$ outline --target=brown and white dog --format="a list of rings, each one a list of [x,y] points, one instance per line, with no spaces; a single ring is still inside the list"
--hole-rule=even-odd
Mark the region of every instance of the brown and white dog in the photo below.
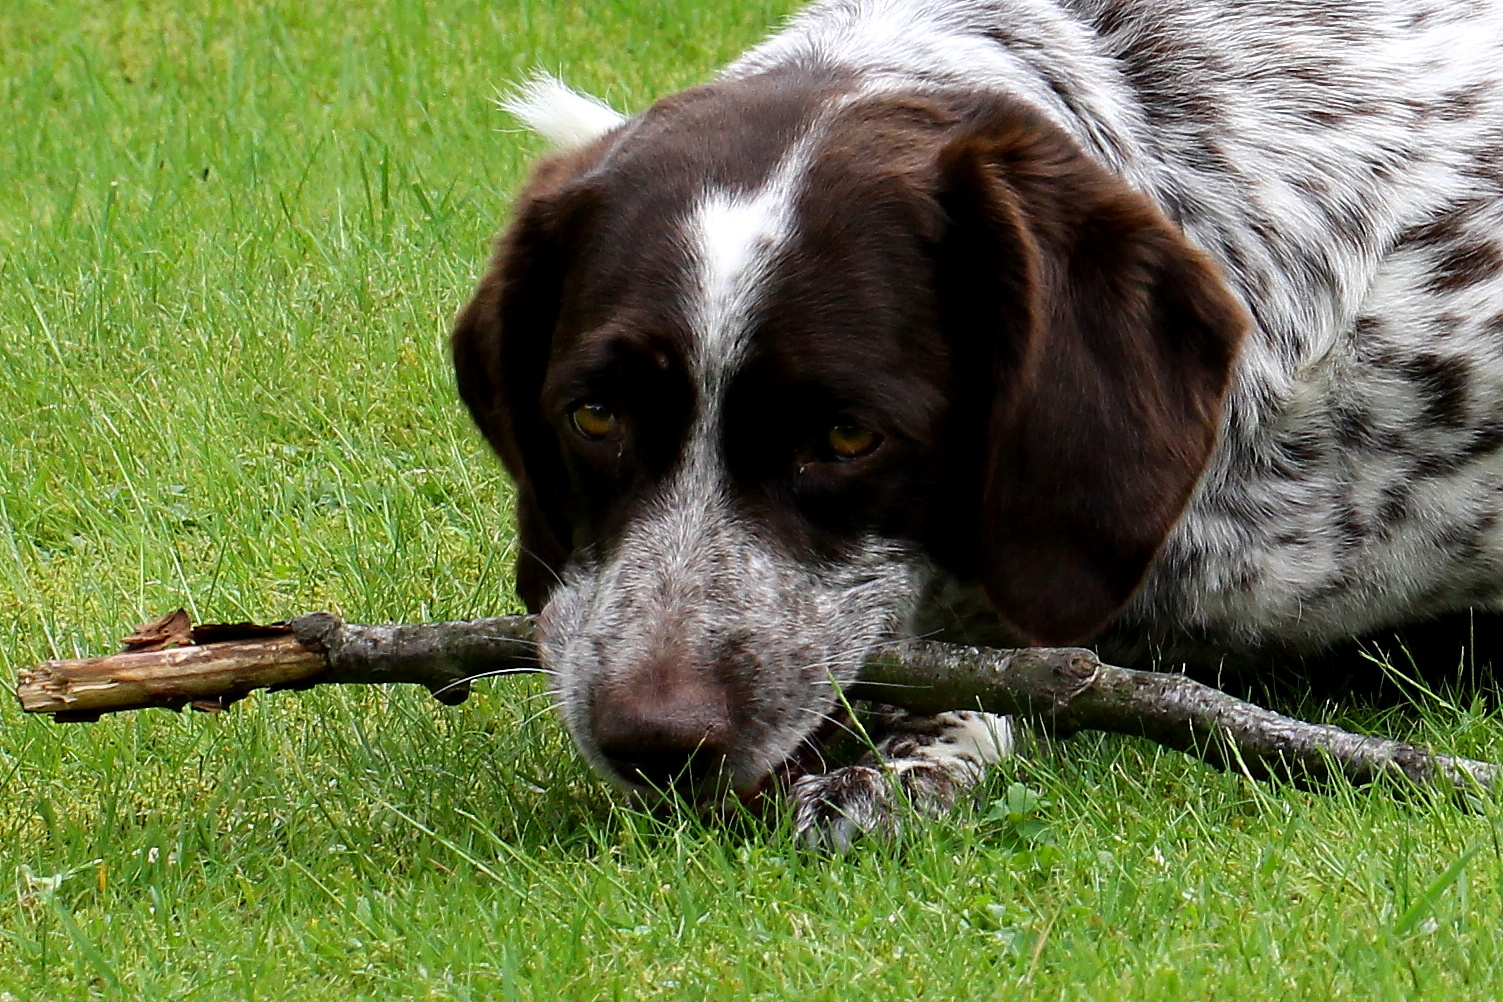
[[[825,0],[709,82],[626,118],[547,79],[533,83],[510,106],[559,148],[538,167],[452,340],[461,396],[518,484],[519,592],[541,617],[540,644],[564,718],[588,759],[634,790],[686,780],[701,790],[754,791],[821,731],[864,657],[880,644],[919,633],[988,642],[1105,643],[1118,657],[1313,650],[1357,633],[1473,605],[1498,606],[1503,577],[1503,4],[1471,0]],[[800,829],[843,846],[855,831],[888,823],[893,775],[921,807],[940,808],[1011,745],[1006,720],[964,713],[924,719],[891,715],[875,760],[795,782]]]

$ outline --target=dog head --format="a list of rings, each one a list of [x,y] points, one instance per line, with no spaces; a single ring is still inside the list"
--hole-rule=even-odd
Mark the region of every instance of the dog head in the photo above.
[[[539,164],[476,294],[455,323],[453,349],[462,399],[518,484],[518,590],[540,618],[539,641],[564,718],[585,754],[606,774],[634,788],[689,778],[699,788],[753,789],[819,726],[874,645],[904,634],[936,572],[978,584],[1001,621],[1030,643],[1087,640],[1129,598],[1184,506],[1213,449],[1245,316],[1212,267],[1149,202],[1088,159],[1059,128],[1021,104],[943,94],[854,96],[839,79],[764,75],[720,82],[667,98],[632,120],[535,92],[532,112],[573,144]]]

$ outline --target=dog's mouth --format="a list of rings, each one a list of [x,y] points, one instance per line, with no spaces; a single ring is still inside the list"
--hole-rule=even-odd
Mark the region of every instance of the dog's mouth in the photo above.
[[[737,783],[728,762],[723,759],[682,767],[675,775],[667,776],[645,764],[610,761],[612,771],[627,781],[635,798],[645,806],[660,807],[676,804],[707,814],[715,814],[737,805],[758,816],[774,803],[802,776],[826,770],[825,746],[838,732],[850,730],[850,716],[843,707],[838,707],[825,717],[817,729],[804,737],[783,759],[752,781]]]
[[[823,771],[824,760],[822,749],[823,740],[812,735],[807,738],[786,758],[750,787],[736,792],[736,797],[743,806],[759,816],[769,803],[780,797],[802,776]]]
[[[803,739],[788,755],[753,784],[733,791],[740,804],[758,816],[770,805],[778,801],[798,779],[806,775],[827,771],[826,746],[839,732],[851,730],[851,717],[845,706],[840,706],[824,717],[819,727]]]

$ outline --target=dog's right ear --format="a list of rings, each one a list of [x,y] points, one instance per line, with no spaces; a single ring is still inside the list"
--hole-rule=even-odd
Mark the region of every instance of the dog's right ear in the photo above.
[[[541,611],[572,549],[572,533],[560,494],[565,479],[557,444],[541,413],[540,396],[560,312],[572,246],[592,202],[590,193],[572,184],[599,154],[589,148],[543,160],[517,202],[512,222],[499,239],[490,265],[468,305],[458,315],[450,339],[459,393],[480,430],[517,483],[517,590],[530,612]]]

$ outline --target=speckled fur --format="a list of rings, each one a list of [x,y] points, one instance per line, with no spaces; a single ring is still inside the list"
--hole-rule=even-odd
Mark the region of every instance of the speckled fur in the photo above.
[[[608,560],[576,562],[543,613],[539,637],[544,659],[556,672],[554,688],[558,704],[580,747],[606,777],[621,779],[602,759],[591,734],[589,698],[601,679],[626,670],[650,655],[666,629],[696,662],[734,665],[745,704],[737,709],[748,724],[739,752],[728,763],[732,787],[753,788],[838,707],[836,685],[849,684],[873,647],[903,630],[921,583],[913,556],[877,541],[839,566],[818,574],[778,555],[719,503],[714,489],[704,490],[702,472],[690,465],[649,516],[635,525]]]
[[[1152,197],[1218,263],[1257,321],[1242,356],[1218,454],[1136,599],[1118,617],[1105,645],[1118,657],[1177,659],[1315,649],[1362,632],[1474,605],[1497,607],[1503,580],[1503,110],[1503,6],[1496,2],[1159,0],[1007,0],[931,3],[838,0],[817,5],[729,71],[742,74],[787,59],[836,60],[867,76],[873,88],[971,85],[1031,99],[1109,168]]]
[[[1373,629],[1470,606],[1497,606],[1503,579],[1503,138],[1503,5],[1495,0],[1264,0],[945,0],[837,0],[816,4],[727,72],[744,75],[790,60],[834,62],[862,76],[872,91],[964,87],[995,90],[1033,102],[1103,164],[1152,198],[1219,264],[1257,322],[1242,357],[1219,448],[1199,490],[1135,600],[1118,616],[1106,645],[1116,656],[1173,658],[1312,649]]]
[[[1012,754],[1015,745],[1011,719],[981,712],[957,711],[925,717],[892,710],[872,716],[865,726],[876,742],[861,762],[822,774],[805,776],[795,782],[791,791],[795,806],[795,826],[802,840],[809,846],[847,851],[855,837],[866,832],[897,833],[904,807],[919,815],[940,813],[952,807],[958,796],[984,776],[986,767]]]
[[[834,67],[862,94],[971,90],[1019,98],[1050,117],[1102,165],[1154,200],[1215,261],[1256,322],[1241,355],[1218,449],[1192,501],[1136,596],[1116,618],[1103,644],[1118,659],[1260,656],[1318,648],[1358,633],[1471,606],[1497,607],[1503,582],[1503,69],[1503,2],[1489,0],[831,0],[815,4],[725,72],[732,80],[795,64]],[[776,622],[790,600],[838,604],[851,582],[799,580],[791,568],[767,568],[700,492],[686,501],[736,559],[687,572],[704,592],[683,609],[709,639],[722,624],[755,622],[770,632],[758,647],[850,674],[854,647],[931,623],[953,626],[984,602],[924,573],[913,555],[872,552],[852,567],[873,606],[853,648],[840,635],[783,639]],[[878,750],[885,759],[802,780],[795,789],[801,830],[842,845],[856,829],[891,827],[890,776],[922,778],[908,793],[921,809],[940,809],[980,775],[980,762],[931,752],[968,721],[902,722]],[[549,613],[560,643],[590,648],[570,663],[605,670],[630,649],[605,645],[663,585],[628,556],[579,567]],[[774,762],[830,705],[811,677],[797,688],[809,702],[772,708],[757,769]],[[605,607],[585,600],[604,589],[623,589]],[[929,608],[914,619],[917,588],[929,589]],[[769,608],[748,592],[776,590]]]

